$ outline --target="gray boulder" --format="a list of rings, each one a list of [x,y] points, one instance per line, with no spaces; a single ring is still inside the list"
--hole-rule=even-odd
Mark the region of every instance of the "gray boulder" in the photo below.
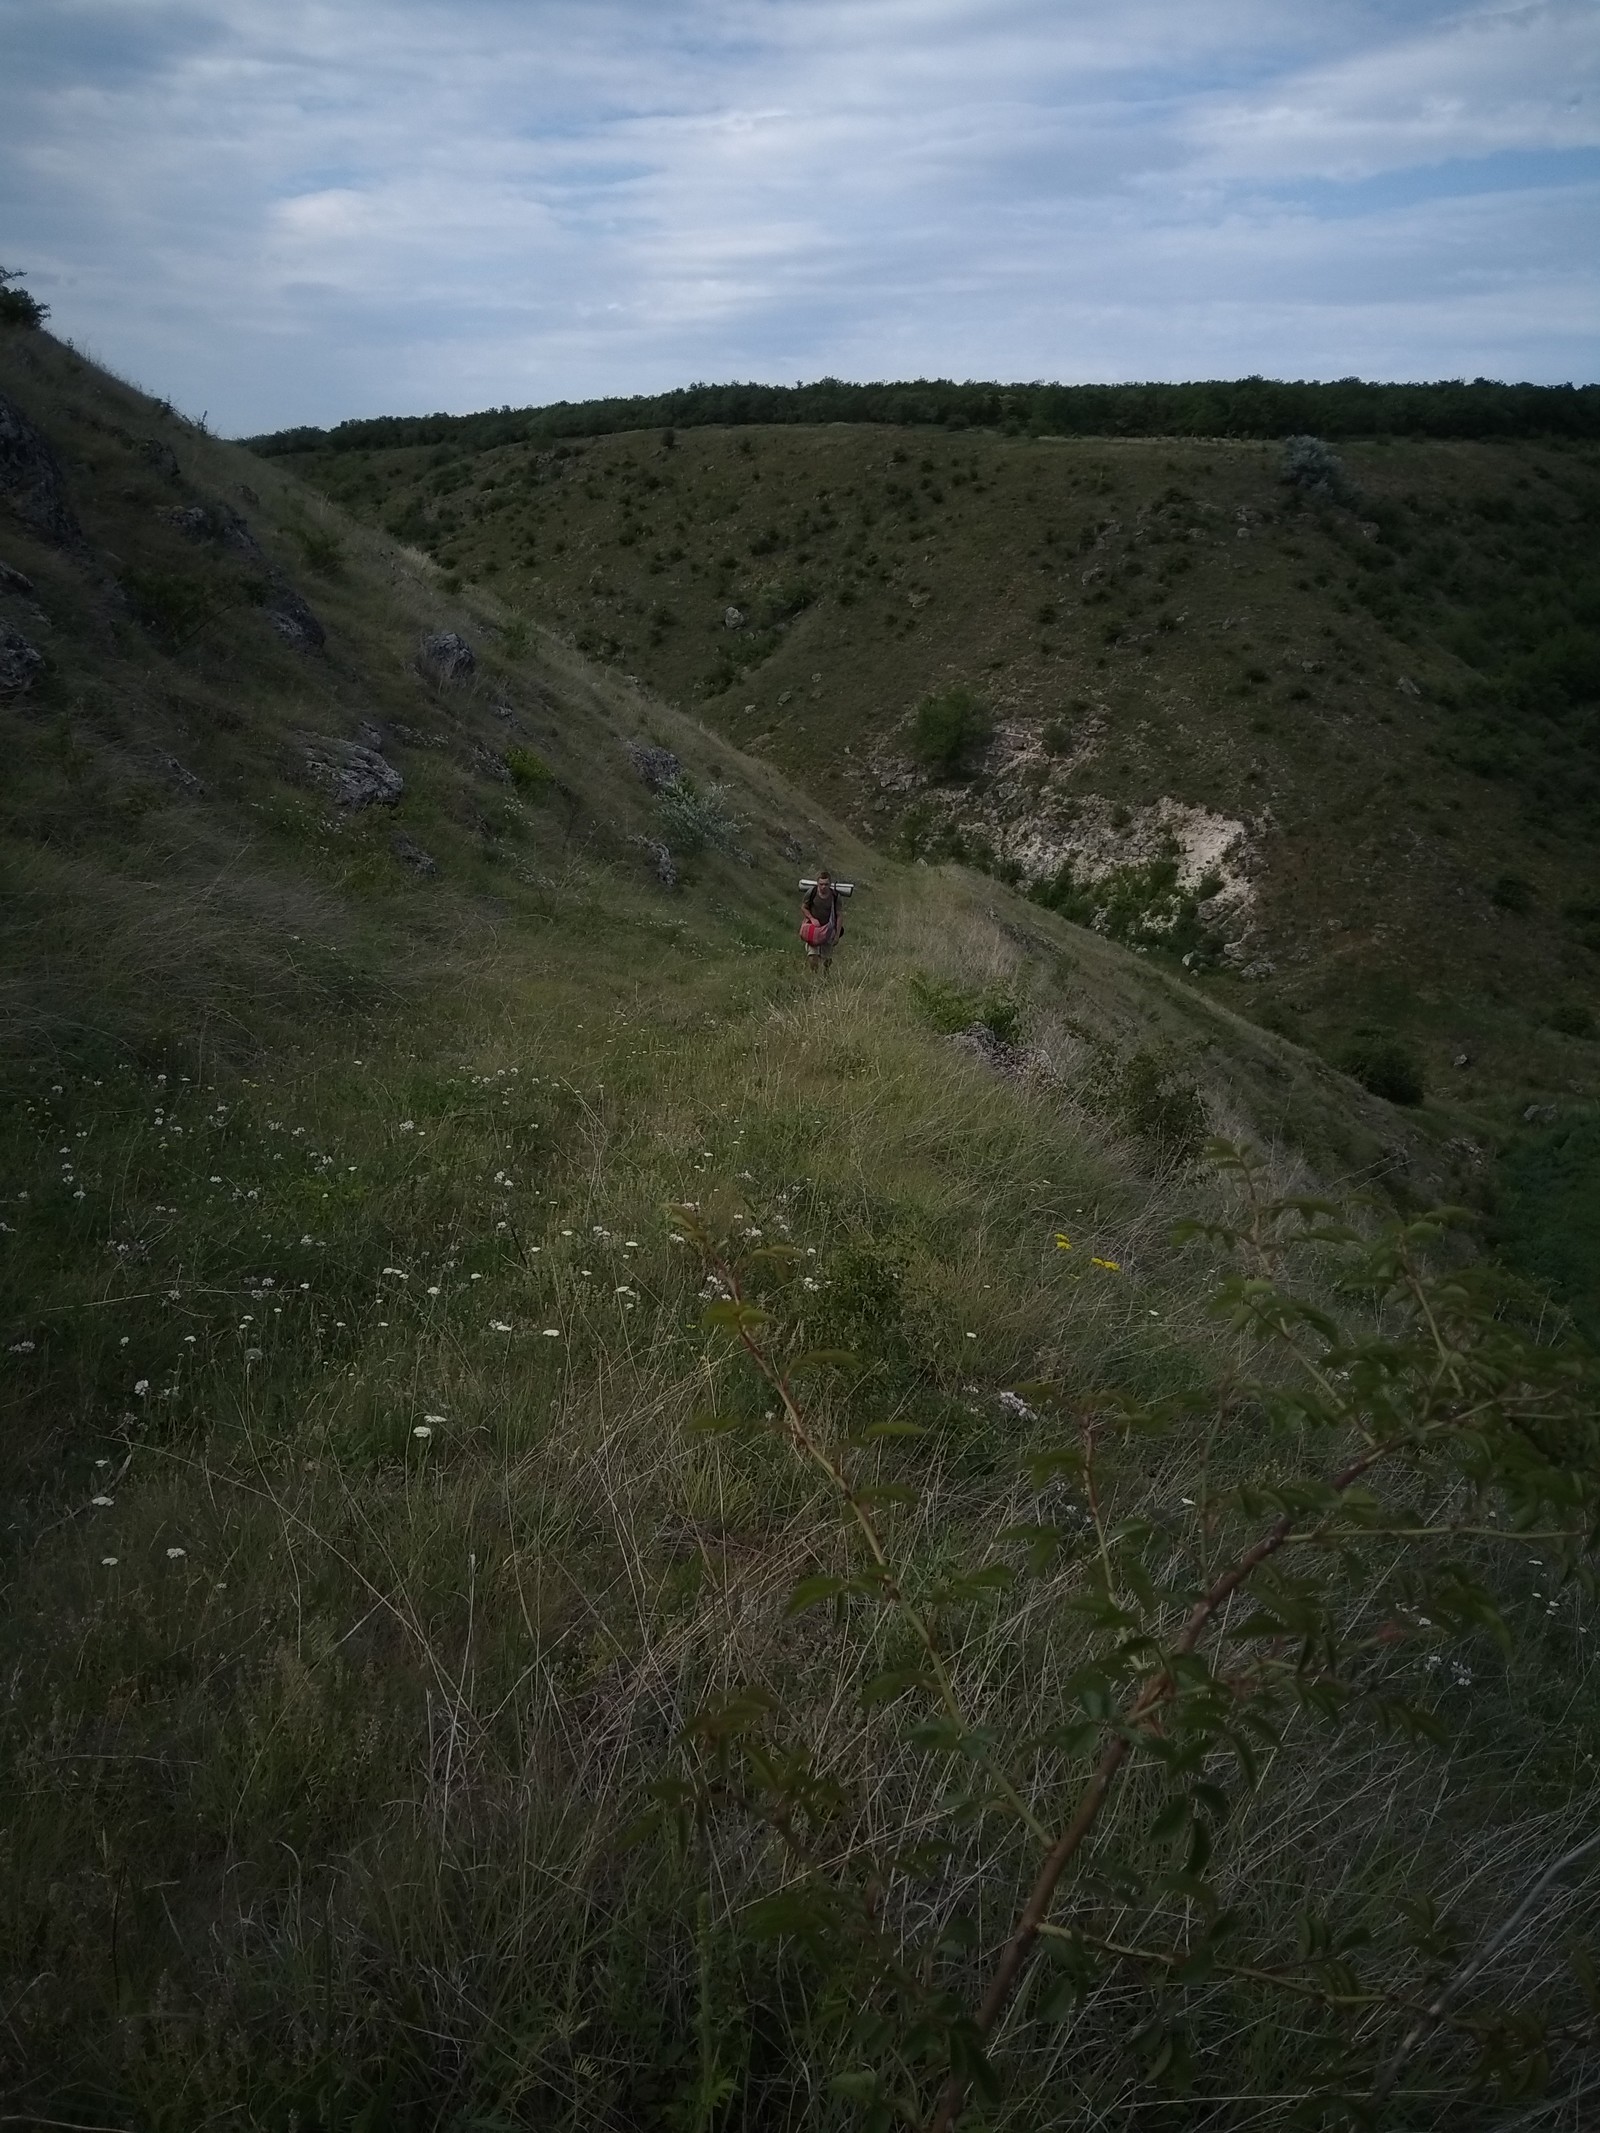
[[[0,492],[17,516],[35,533],[58,547],[82,552],[88,545],[67,499],[65,477],[55,453],[42,435],[13,402],[0,394]]]
[[[210,543],[254,563],[265,563],[266,557],[246,521],[225,502],[197,503],[166,508],[159,514],[164,521],[191,540]]]
[[[354,810],[373,805],[396,805],[404,790],[404,778],[379,752],[358,743],[333,739],[317,739],[305,744],[305,767],[313,782],[329,794],[338,806]]]
[[[34,582],[19,570],[0,560],[0,589],[28,598],[35,597]]]
[[[19,695],[32,686],[44,669],[45,662],[42,654],[10,624],[0,618],[0,696]]]
[[[320,650],[325,643],[326,633],[320,621],[301,595],[285,581],[274,580],[263,603],[266,618],[276,633],[295,649],[305,651]]]
[[[466,681],[476,668],[475,653],[457,632],[445,631],[425,635],[418,652],[416,662],[419,672],[442,686]]]
[[[730,605],[724,609],[723,622],[724,628],[730,631],[735,631],[743,627],[746,619],[744,612],[736,606]]]
[[[628,756],[640,778],[652,792],[660,792],[677,781],[682,776],[682,764],[672,751],[636,738],[627,745]]]
[[[670,850],[665,843],[636,834],[629,841],[644,850],[651,860],[657,880],[663,888],[674,889],[678,884],[677,868]]]
[[[436,877],[440,871],[437,861],[423,848],[402,831],[396,830],[391,837],[391,850],[403,865],[422,877]]]

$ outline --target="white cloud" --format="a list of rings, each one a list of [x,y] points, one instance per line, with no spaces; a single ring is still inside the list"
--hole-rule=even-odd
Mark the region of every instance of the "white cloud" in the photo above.
[[[469,406],[661,387],[693,377],[900,374],[1138,376],[1251,371],[1586,374],[1600,305],[1576,217],[1593,209],[1593,175],[1548,167],[1596,140],[1596,13],[1569,0],[1470,8],[1344,0],[1288,11],[1275,0],[1083,0],[1069,12],[1045,0],[556,0],[532,10],[517,0],[280,0],[59,0],[41,26],[33,0],[0,0],[0,66],[9,66],[16,122],[0,140],[8,251],[31,268],[60,325],[148,383],[235,429],[404,407]],[[1431,168],[1433,198],[1406,193],[1407,174]]]

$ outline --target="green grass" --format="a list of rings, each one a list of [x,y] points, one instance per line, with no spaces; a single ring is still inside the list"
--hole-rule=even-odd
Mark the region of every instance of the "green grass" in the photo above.
[[[838,2012],[798,1952],[747,1930],[770,1866],[759,1829],[734,1803],[711,1826],[630,1836],[706,1698],[759,1679],[861,1785],[874,1842],[919,1781],[858,1706],[839,1644],[783,1612],[790,1587],[837,1543],[832,1503],[771,1438],[692,1434],[707,1408],[762,1417],[762,1393],[703,1322],[703,1275],[664,1212],[685,1201],[796,1249],[795,1337],[863,1354],[842,1419],[916,1421],[929,1524],[907,1538],[930,1577],[1017,1500],[1030,1428],[999,1395],[1038,1376],[1143,1400],[1230,1384],[1247,1356],[1207,1303],[1216,1255],[1171,1241],[1177,1215],[1225,1213],[1230,1190],[1193,1159],[1202,1124],[1254,1143],[1285,1188],[1379,1179],[1406,1203],[1475,1189],[1447,1110],[1405,1116],[1174,973],[964,870],[889,860],[768,767],[482,594],[450,595],[434,566],[318,506],[283,472],[216,445],[48,341],[0,342],[0,381],[52,434],[93,554],[223,587],[227,568],[159,515],[174,501],[238,496],[275,570],[310,569],[329,648],[308,660],[246,602],[186,634],[108,601],[96,572],[7,525],[5,555],[38,584],[49,672],[4,718],[0,1308],[5,1378],[0,2090],[12,2111],[81,2126],[747,2128],[853,2123],[824,2087],[841,2050]],[[1473,1647],[1478,1693],[1452,1701],[1450,1749],[1363,1738],[1285,1765],[1231,1855],[1230,1887],[1267,1927],[1310,1885],[1336,1887],[1392,1941],[1398,1896],[1442,1878],[1469,1934],[1486,1930],[1588,1809],[1596,1711],[1587,1602],[1514,1588],[1519,1664]],[[1122,1984],[1077,2021],[1020,2037],[992,2125],[1187,2123],[1151,2083]],[[1212,2124],[1257,2124],[1304,2070],[1305,2035],[1232,1984],[1206,2001]],[[970,1680],[998,1723],[1025,1726],[1070,1669],[1079,1633],[1065,1613],[1041,1646],[997,1616],[973,1634]],[[738,837],[705,834],[670,896],[642,846],[664,819],[625,753],[637,735],[670,747]],[[304,735],[356,740],[367,721],[407,780],[399,807],[347,814],[305,780]],[[861,883],[832,976],[813,977],[796,944],[798,850]],[[1021,1865],[1000,1843],[931,1901],[1003,1933]],[[448,625],[479,649],[471,687],[436,691],[414,671],[420,633]],[[946,1038],[981,1018],[1027,1051],[1029,1078],[1001,1081]],[[1445,2056],[1412,2122],[1491,2125]],[[1566,2004],[1571,1987],[1521,1938],[1494,1984]],[[1242,1427],[1219,1453],[1230,1473],[1262,1470],[1270,1454]],[[1588,1890],[1576,1882],[1538,1922],[1556,1946]],[[1176,1470],[1152,1457],[1136,1487],[1168,1505]],[[178,486],[149,477],[146,441],[177,451]],[[437,863],[424,877],[393,846],[398,829]]]

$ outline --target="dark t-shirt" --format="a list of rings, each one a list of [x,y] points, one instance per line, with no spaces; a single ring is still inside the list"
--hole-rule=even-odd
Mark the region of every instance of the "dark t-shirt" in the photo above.
[[[824,890],[819,883],[806,893],[804,907],[808,915],[820,924],[831,925],[834,921],[837,908],[837,899],[833,889]]]

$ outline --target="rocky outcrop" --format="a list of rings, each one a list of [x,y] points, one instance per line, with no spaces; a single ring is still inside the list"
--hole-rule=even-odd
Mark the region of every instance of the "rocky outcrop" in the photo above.
[[[396,830],[390,839],[391,849],[398,860],[413,872],[425,878],[436,877],[439,872],[438,862],[428,852],[402,831]]]
[[[0,394],[0,493],[18,518],[38,536],[61,548],[82,552],[88,545],[67,497],[64,473],[52,447],[15,404]]]
[[[651,859],[657,880],[663,888],[674,889],[678,884],[678,875],[676,865],[669,848],[665,843],[636,834],[629,841],[644,851]]]
[[[20,695],[32,686],[44,670],[45,662],[42,654],[13,626],[0,618],[0,696]]]
[[[30,599],[35,596],[34,582],[19,570],[0,560],[0,591],[6,591]]]
[[[468,644],[456,631],[433,632],[423,638],[416,657],[417,668],[426,678],[442,686],[463,683],[470,678],[476,667],[476,656]]]
[[[265,565],[267,558],[245,520],[226,503],[195,503],[163,509],[159,516],[187,538],[212,544],[258,565]]]
[[[374,805],[395,805],[404,792],[404,777],[376,750],[351,741],[319,738],[305,743],[304,759],[307,775],[341,807],[354,810]]]
[[[312,651],[322,649],[327,635],[321,622],[300,594],[287,582],[275,579],[264,602],[264,612],[269,623],[283,640],[297,650]]]
[[[636,772],[651,792],[657,793],[676,782],[683,775],[681,762],[671,750],[636,738],[627,745],[628,756]]]

